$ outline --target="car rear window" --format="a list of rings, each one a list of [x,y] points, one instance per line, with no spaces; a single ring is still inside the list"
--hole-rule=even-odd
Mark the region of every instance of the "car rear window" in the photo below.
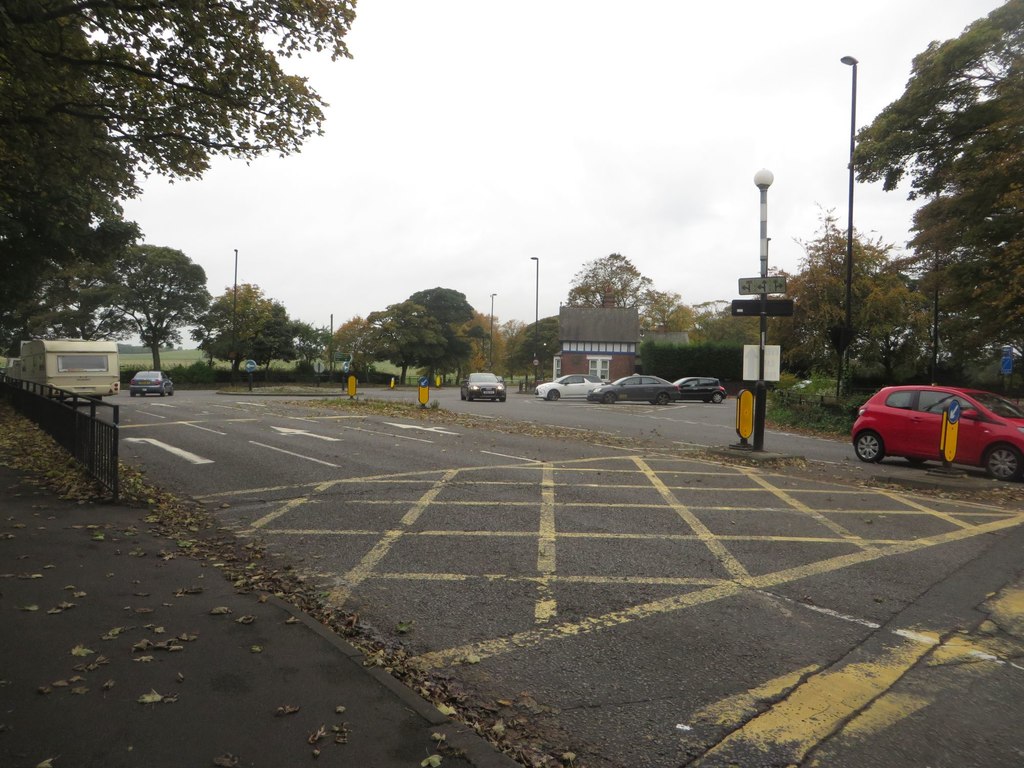
[[[885,404],[889,407],[901,409],[913,409],[916,392],[908,390],[904,390],[891,393],[886,399]]]

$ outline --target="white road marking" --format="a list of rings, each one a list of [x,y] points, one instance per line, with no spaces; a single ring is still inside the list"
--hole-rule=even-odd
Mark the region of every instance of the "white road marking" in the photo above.
[[[414,429],[442,434],[453,435],[457,435],[460,433],[450,431],[440,427],[427,427],[415,425],[385,422],[387,425],[402,429]]]
[[[340,466],[339,465],[311,457],[289,451],[255,441],[249,441],[251,444],[262,447],[288,455],[320,464],[336,468]]]
[[[540,464],[542,461],[525,457],[504,454],[488,451],[480,451],[482,454],[489,455],[521,461]]]
[[[245,401],[234,401],[239,405],[245,405],[261,407],[266,407],[266,403],[251,402]]]
[[[211,428],[205,427],[189,422],[179,422],[183,425],[204,431],[209,432],[223,436],[227,435],[228,433],[217,430]]]
[[[284,435],[294,436],[295,435],[309,437],[316,439],[333,442],[337,442],[341,439],[318,434],[302,430],[275,426],[271,426],[272,429]]]
[[[162,449],[193,464],[205,464],[214,463],[213,460],[205,458],[184,450],[167,444],[152,438],[124,438],[125,442],[140,443],[146,443]]]
[[[167,416],[147,411],[140,409],[138,413],[161,419],[169,418]]]

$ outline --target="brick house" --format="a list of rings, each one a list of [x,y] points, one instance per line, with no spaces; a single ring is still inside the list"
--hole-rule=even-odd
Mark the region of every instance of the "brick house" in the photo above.
[[[555,377],[572,373],[593,374],[610,381],[636,372],[637,358],[640,341],[640,325],[638,309],[616,307],[606,298],[604,307],[561,307],[559,313],[559,328],[560,354],[554,358],[554,368],[553,373]]]

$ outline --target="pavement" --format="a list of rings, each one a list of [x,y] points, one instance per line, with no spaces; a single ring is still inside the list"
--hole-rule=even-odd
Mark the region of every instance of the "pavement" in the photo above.
[[[68,502],[26,483],[18,471],[0,465],[0,738],[0,766],[7,768],[197,768],[201,766],[357,766],[361,768],[414,768],[421,765],[448,768],[512,768],[517,765],[464,724],[457,723],[379,667],[367,667],[360,651],[298,609],[268,594],[239,591],[213,562],[184,554],[175,542],[151,532],[146,510],[117,504]]]

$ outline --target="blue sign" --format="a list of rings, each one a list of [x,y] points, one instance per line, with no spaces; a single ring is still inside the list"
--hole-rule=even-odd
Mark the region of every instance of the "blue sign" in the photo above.
[[[961,407],[959,401],[955,400],[952,400],[947,409],[947,419],[949,424],[956,424],[959,420],[961,413]]]
[[[1012,347],[1007,346],[1003,348],[1003,356],[1001,359],[1001,366],[1000,371],[1001,375],[1012,375],[1013,364]]]
[[[421,376],[419,379],[419,387],[424,388],[428,387],[429,383],[429,380],[427,376]]]
[[[245,371],[249,373],[253,373],[257,368],[257,364],[254,360],[250,359],[245,361],[244,365]]]
[[[348,361],[344,361],[342,364],[342,372],[344,373],[348,373],[350,369],[350,365]]]

